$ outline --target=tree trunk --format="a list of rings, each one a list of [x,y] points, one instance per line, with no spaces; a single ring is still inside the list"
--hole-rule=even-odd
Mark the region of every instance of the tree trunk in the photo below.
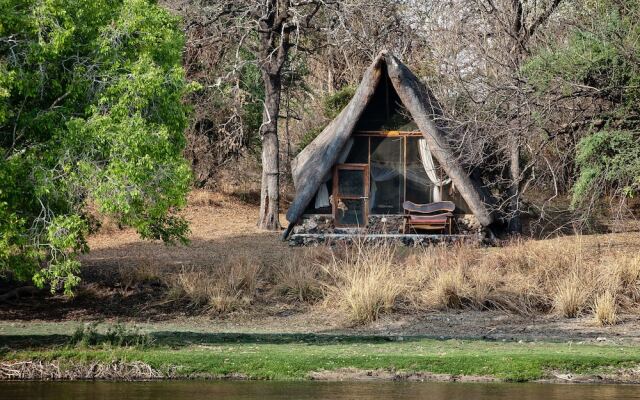
[[[508,192],[509,194],[509,218],[508,229],[511,234],[518,234],[522,232],[522,226],[520,216],[520,182],[521,178],[520,157],[520,144],[516,133],[512,133],[509,139],[508,149],[509,153],[509,166],[510,184]]]
[[[279,147],[277,127],[280,104],[281,88],[281,78],[279,73],[275,74],[270,74],[267,72],[263,72],[264,83],[265,87],[265,107],[263,113],[263,121],[260,130],[262,145],[262,176],[260,210],[258,225],[261,229],[274,230],[280,230],[279,213]]]

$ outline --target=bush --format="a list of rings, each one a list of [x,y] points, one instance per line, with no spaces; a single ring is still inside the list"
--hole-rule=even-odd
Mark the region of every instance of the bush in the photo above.
[[[95,322],[76,329],[70,340],[70,344],[75,346],[86,347],[101,345],[120,347],[147,347],[154,342],[150,335],[141,333],[138,327],[127,327],[122,324],[118,324],[108,327],[105,334],[99,334],[98,329],[99,323]]]
[[[323,128],[314,128],[304,133],[298,144],[298,148],[300,152],[301,151],[305,148],[322,132]]]
[[[355,88],[351,86],[347,86],[324,98],[323,103],[323,113],[324,117],[330,120],[335,118],[349,102],[355,93]],[[323,130],[326,126],[313,128],[305,132],[298,143],[298,151],[301,151],[309,145]]]
[[[79,254],[88,250],[85,240],[89,230],[90,214],[95,212],[113,218],[119,225],[134,227],[143,238],[185,242],[188,228],[185,220],[175,213],[184,205],[191,178],[189,167],[182,155],[188,110],[181,99],[194,88],[186,83],[181,61],[184,40],[178,19],[152,1],[142,0],[87,1],[65,0],[45,2],[30,0],[5,0],[0,15],[0,168],[0,273],[11,270],[17,278],[32,279],[39,288],[48,284],[53,291],[62,286],[68,295],[78,282]]]
[[[355,94],[356,88],[352,86],[346,86],[332,94],[326,97],[323,101],[323,113],[326,118],[330,119],[334,119],[344,109]]]

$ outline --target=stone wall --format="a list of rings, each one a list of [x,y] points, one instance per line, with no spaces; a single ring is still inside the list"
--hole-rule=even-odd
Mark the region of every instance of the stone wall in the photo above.
[[[370,215],[367,227],[362,229],[352,228],[336,228],[334,222],[333,215],[304,215],[302,222],[294,227],[292,234],[346,234],[350,233],[373,234],[402,234],[403,224],[404,220],[402,215]],[[463,215],[455,215],[453,223],[453,234],[472,235],[483,235],[483,229],[476,217],[470,213]]]
[[[483,234],[484,229],[476,217],[472,214],[463,214],[454,216],[453,229],[454,233],[463,234]]]
[[[292,246],[310,246],[346,244],[360,243],[373,244],[394,244],[411,247],[441,244],[454,244],[458,243],[462,244],[477,245],[483,243],[483,239],[479,236],[475,235],[465,235],[455,234],[451,235],[425,234],[408,234],[404,235],[396,234],[376,234],[358,235],[358,231],[349,233],[318,234],[292,234],[289,238],[289,244]]]

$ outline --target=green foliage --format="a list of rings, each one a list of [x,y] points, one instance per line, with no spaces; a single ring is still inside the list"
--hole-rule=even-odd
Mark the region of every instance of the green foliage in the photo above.
[[[631,197],[636,196],[640,190],[640,133],[625,131],[601,131],[583,138],[578,147],[576,162],[580,169],[580,175],[574,187],[573,201],[576,206],[583,200],[591,197],[599,197],[602,193],[604,188],[612,187],[619,188],[622,196]]]
[[[88,232],[87,213],[90,208],[114,218],[122,225],[134,227],[144,238],[184,241],[188,229],[185,221],[173,213],[184,205],[191,178],[189,167],[182,156],[188,111],[181,99],[195,87],[186,83],[181,63],[184,40],[174,17],[149,0],[99,0],[88,2],[80,0],[0,0],[0,109],[0,272],[10,272],[20,279],[32,278],[39,287],[50,283],[53,291],[62,286],[68,294],[78,281],[78,254],[88,250],[85,239]]]
[[[606,123],[591,127],[589,135],[581,140],[577,149],[576,164],[580,172],[573,188],[573,205],[578,206],[600,197],[604,191],[627,197],[637,195],[640,183],[640,82],[640,4],[636,1],[626,0],[614,2],[610,0],[596,0],[587,5],[592,26],[584,26],[574,32],[567,44],[546,50],[535,57],[523,68],[523,72],[536,90],[543,92],[553,91],[565,95],[573,95],[577,98],[588,96],[602,111],[593,117]]]
[[[331,120],[335,118],[349,102],[355,93],[355,88],[352,86],[346,86],[330,95],[326,96],[323,100],[323,113],[324,117]],[[323,130],[324,126],[321,127],[313,128],[304,133],[298,144],[298,147],[300,151],[310,144]]]
[[[246,98],[242,105],[242,117],[245,131],[249,132],[247,140],[247,144],[248,148],[258,154],[261,147],[261,140],[259,132],[262,121],[264,106],[265,89],[259,67],[253,62],[246,62],[243,66],[240,72],[240,86]],[[255,57],[251,56],[248,52],[242,52],[248,60],[254,61]]]
[[[68,343],[76,347],[85,348],[100,345],[104,347],[127,347],[146,348],[154,342],[151,336],[140,332],[139,328],[135,327],[129,327],[119,323],[108,327],[104,334],[99,333],[98,328],[99,323],[93,322],[79,328],[73,333]]]
[[[316,128],[313,128],[305,132],[300,140],[298,144],[298,149],[299,147],[300,151],[305,148],[321,133],[324,128],[325,127],[320,127]]]
[[[355,93],[355,87],[351,86],[347,86],[326,97],[323,101],[323,113],[326,118],[331,119],[335,118],[349,102]]]
[[[100,334],[99,336],[97,329],[97,323],[89,323],[82,327],[77,328],[70,338],[69,343],[76,346],[82,347],[95,346],[99,341]]]

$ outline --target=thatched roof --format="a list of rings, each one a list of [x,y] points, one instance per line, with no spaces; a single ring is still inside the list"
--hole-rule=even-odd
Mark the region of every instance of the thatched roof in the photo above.
[[[442,111],[437,101],[431,92],[409,69],[390,53],[383,51],[376,58],[366,72],[352,99],[342,111],[292,162],[292,171],[296,193],[295,198],[288,211],[286,217],[290,224],[285,234],[287,236],[317,192],[319,186],[338,159],[341,150],[349,138],[382,78],[383,70],[387,73],[404,106],[410,114],[426,140],[433,155],[453,182],[473,213],[482,225],[487,226],[494,222],[494,217],[490,206],[491,200],[479,183],[472,179],[458,162],[453,151],[448,144],[447,137],[448,132],[441,122]]]

